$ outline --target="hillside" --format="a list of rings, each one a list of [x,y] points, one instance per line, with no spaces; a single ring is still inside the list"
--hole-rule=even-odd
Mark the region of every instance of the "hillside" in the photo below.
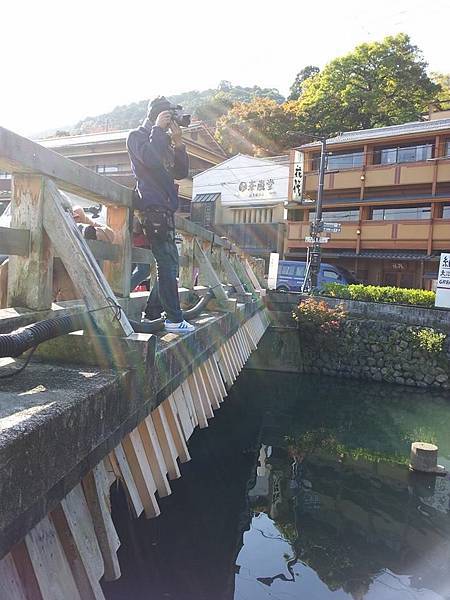
[[[272,99],[279,103],[284,102],[285,98],[279,93],[277,89],[269,88],[233,86],[230,82],[222,81],[217,88],[200,91],[195,90],[169,97],[172,102],[183,106],[184,110],[192,115],[194,119],[201,119],[213,126],[218,118],[227,112],[236,101],[247,102],[259,97]],[[111,112],[83,119],[70,129],[71,134],[91,133],[98,131],[124,129],[132,128],[138,126],[145,116],[148,100],[143,100],[129,104],[115,107]]]

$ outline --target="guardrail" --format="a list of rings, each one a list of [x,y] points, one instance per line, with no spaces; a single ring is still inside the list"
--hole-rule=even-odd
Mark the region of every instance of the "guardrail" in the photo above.
[[[51,309],[54,272],[53,259],[59,256],[79,297],[93,313],[93,318],[102,329],[110,335],[129,335],[134,332],[126,316],[133,300],[130,288],[132,263],[151,264],[154,260],[151,250],[132,247],[133,191],[78,164],[28,139],[0,127],[0,171],[12,172],[12,192],[11,196],[12,216],[10,228],[0,228],[0,255],[9,255],[7,294],[7,306],[43,310]],[[263,294],[261,264],[245,254],[231,242],[177,215],[175,219],[176,228],[182,239],[180,262],[180,287],[192,290],[194,286],[194,274],[199,273],[199,283],[214,288],[218,307],[228,310],[232,309],[234,301],[228,296],[226,286],[232,286],[238,294]],[[60,191],[66,191],[107,206],[107,223],[115,233],[116,244],[85,240],[71,216],[64,209],[64,200]],[[117,311],[107,309],[118,303],[124,308],[117,319]]]

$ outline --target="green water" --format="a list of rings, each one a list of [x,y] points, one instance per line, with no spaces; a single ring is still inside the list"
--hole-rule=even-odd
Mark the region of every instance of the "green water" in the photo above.
[[[261,426],[259,465],[255,485],[249,492],[252,514],[249,531],[244,534],[243,546],[236,560],[237,568],[235,596],[237,600],[268,598],[309,598],[398,599],[417,598],[431,600],[450,597],[450,523],[449,519],[450,479],[413,474],[407,467],[411,441],[422,440],[438,443],[440,450],[440,464],[450,466],[450,404],[447,399],[428,393],[416,393],[405,388],[321,378],[273,375],[254,372],[245,374],[235,393],[246,395],[250,392],[263,401],[264,417]]]
[[[410,442],[417,440],[433,441],[440,446],[439,464],[450,467],[450,399],[435,394],[373,383],[245,370],[207,430],[197,431],[190,441],[192,461],[182,466],[183,478],[171,484],[175,493],[159,501],[163,514],[155,520],[131,522],[125,515],[125,508],[113,499],[115,518],[123,544],[119,553],[124,577],[106,588],[108,599],[241,600],[291,599],[330,600],[440,600],[450,598],[450,479],[414,474],[408,468]]]

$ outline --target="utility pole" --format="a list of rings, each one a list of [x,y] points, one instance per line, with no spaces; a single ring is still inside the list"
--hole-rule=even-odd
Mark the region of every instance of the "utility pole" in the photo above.
[[[314,240],[309,253],[309,270],[311,281],[311,292],[317,288],[321,262],[321,249],[320,238],[322,231],[322,210],[324,183],[324,179],[327,159],[326,154],[327,149],[326,144],[326,136],[319,139],[321,146],[318,186],[316,204],[315,217],[311,227],[311,234]]]

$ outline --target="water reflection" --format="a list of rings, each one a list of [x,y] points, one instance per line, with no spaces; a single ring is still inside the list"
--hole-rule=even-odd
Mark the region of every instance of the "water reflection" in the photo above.
[[[319,377],[244,371],[208,428],[194,434],[190,441],[191,462],[182,465],[182,479],[172,482],[173,495],[159,500],[163,514],[156,519],[130,519],[124,494],[113,495],[113,516],[123,544],[118,552],[123,576],[118,581],[103,585],[108,600],[284,600],[292,598],[308,600],[450,600],[450,525],[449,521],[450,479],[415,475],[408,470],[409,448],[412,440],[436,441],[440,449],[439,463],[450,467],[450,400],[436,394],[377,384]]]
[[[295,393],[296,405],[285,395],[289,390],[271,385],[269,380],[264,382],[266,418],[262,429],[258,471],[255,484],[249,493],[253,514],[249,531],[244,535],[243,546],[237,559],[235,600],[299,597],[317,598],[390,599],[417,598],[430,600],[448,598],[450,593],[450,525],[448,517],[450,492],[450,480],[414,474],[407,469],[410,441],[419,435],[438,442],[443,453],[441,462],[448,462],[449,441],[447,412],[450,408],[446,400],[437,396],[410,393],[390,387],[339,383],[308,378],[295,379],[299,387]],[[257,391],[262,382],[257,374],[248,375],[244,384]],[[281,412],[277,423],[276,413],[278,401]]]

